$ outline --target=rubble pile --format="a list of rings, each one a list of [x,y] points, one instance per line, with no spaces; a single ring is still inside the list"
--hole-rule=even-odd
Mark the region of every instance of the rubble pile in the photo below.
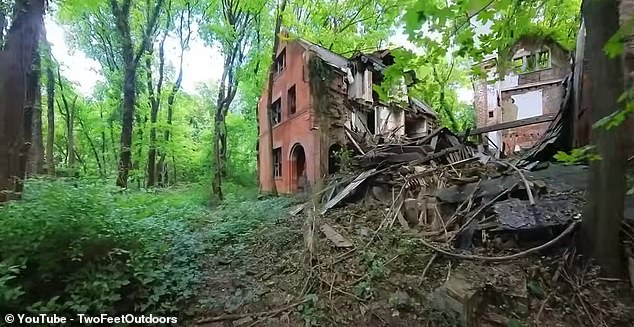
[[[399,143],[390,143],[378,145],[370,149],[364,149],[357,143],[360,154],[356,157],[356,173],[346,179],[334,181],[324,194],[322,214],[345,201],[374,201],[390,204],[385,223],[391,227],[396,221],[405,229],[414,228],[437,234],[438,239],[457,240],[461,248],[468,247],[473,239],[469,236],[483,232],[520,231],[541,230],[551,228],[564,229],[574,221],[575,215],[581,208],[582,202],[566,192],[549,192],[546,184],[543,180],[527,177],[528,173],[511,162],[498,160],[486,154],[484,150],[460,138],[446,128],[439,128],[424,137]]]
[[[442,127],[424,137],[371,146],[357,141],[352,144],[357,153],[353,173],[333,179],[318,195],[319,199],[293,209],[292,214],[305,213],[304,233],[307,273],[301,294],[315,293],[328,299],[325,310],[340,310],[346,308],[355,312],[355,317],[333,315],[333,325],[344,325],[353,321],[368,326],[522,326],[557,321],[551,325],[611,326],[634,321],[634,312],[627,309],[632,300],[623,300],[623,288],[630,285],[628,280],[601,281],[597,271],[581,261],[574,249],[573,235],[580,220],[587,173],[585,167],[552,165],[530,162],[522,168],[517,165],[523,158],[500,160],[488,155],[484,150]]]

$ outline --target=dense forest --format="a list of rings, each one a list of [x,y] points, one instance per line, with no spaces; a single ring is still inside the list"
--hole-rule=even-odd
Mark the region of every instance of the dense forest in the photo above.
[[[526,37],[552,40],[569,52],[575,48],[582,15],[586,21],[587,39],[599,49],[589,55],[611,74],[595,78],[617,88],[601,94],[592,104],[614,104],[596,114],[601,123],[598,144],[629,141],[619,136],[628,125],[631,105],[623,106],[623,67],[612,65],[624,50],[623,42],[631,24],[620,23],[616,0],[600,2],[575,0],[342,0],[48,0],[0,0],[0,203],[0,272],[0,312],[129,313],[153,313],[189,319],[236,300],[213,293],[218,265],[241,264],[249,252],[270,237],[269,254],[284,256],[284,249],[301,238],[302,223],[284,218],[291,205],[306,201],[306,197],[263,196],[258,189],[258,105],[271,75],[277,46],[284,38],[300,37],[345,56],[387,48],[394,49],[396,63],[389,67],[378,93],[382,96],[409,70],[417,74],[409,92],[427,102],[438,113],[442,125],[458,133],[475,127],[474,104],[460,100],[460,93],[473,91],[473,81],[484,74],[476,64],[490,54],[498,54],[500,73],[512,67],[503,65],[516,41]],[[610,212],[610,217],[622,217],[623,206],[609,202],[611,192],[625,193],[625,167],[614,162],[625,162],[623,155],[605,148],[598,151],[603,160],[594,167],[596,189],[587,221],[595,223],[600,212]],[[97,64],[95,85],[86,93],[81,76],[71,76],[68,62],[56,57],[46,21],[62,28],[67,46]],[[587,253],[605,257],[602,265],[610,270],[618,243],[618,227],[595,235],[591,226],[583,234],[595,244]],[[189,78],[186,65],[200,71],[213,71],[216,78],[187,89],[183,86]],[[200,44],[218,56],[207,61],[192,62],[192,44]],[[306,326],[315,325],[313,307],[303,305],[300,314]],[[311,297],[302,299],[304,304],[318,301]]]

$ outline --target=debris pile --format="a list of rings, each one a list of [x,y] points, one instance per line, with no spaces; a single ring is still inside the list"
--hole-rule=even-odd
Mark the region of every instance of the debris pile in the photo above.
[[[396,221],[405,229],[416,228],[437,236],[437,240],[456,241],[459,248],[469,248],[474,234],[480,234],[483,240],[491,239],[486,232],[518,231],[536,231],[552,228],[564,228],[573,222],[575,212],[579,211],[582,203],[564,192],[548,192],[546,183],[542,180],[526,178],[527,173],[509,161],[501,161],[487,155],[483,149],[460,139],[446,128],[439,128],[424,137],[400,143],[383,144],[364,150],[356,143],[362,153],[357,158],[357,173],[345,179],[335,180],[324,193],[322,214],[346,200],[367,202],[372,201],[391,204],[386,214],[386,226],[391,227]]]
[[[334,325],[345,325],[353,321],[369,326],[417,326],[424,322],[431,326],[510,326],[523,321],[539,325],[540,321],[577,321],[581,317],[592,326],[634,321],[634,316],[621,301],[614,306],[588,300],[613,298],[629,281],[603,281],[587,266],[580,271],[571,236],[578,225],[583,204],[586,168],[530,163],[522,169],[516,161],[494,159],[482,149],[444,128],[440,128],[421,138],[370,147],[359,142],[354,144],[358,154],[353,174],[336,177],[318,195],[322,198],[295,209],[292,213],[305,212],[304,237],[308,274],[301,294],[315,293],[330,300],[326,308],[358,308],[361,316],[333,321]]]

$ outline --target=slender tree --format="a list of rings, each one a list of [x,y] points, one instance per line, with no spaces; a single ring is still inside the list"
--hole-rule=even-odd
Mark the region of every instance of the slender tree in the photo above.
[[[74,95],[72,102],[69,102],[65,90],[64,82],[61,76],[60,70],[58,65],[57,70],[57,83],[59,87],[60,94],[63,106],[57,100],[57,105],[65,120],[67,144],[66,149],[66,163],[67,167],[73,169],[75,165],[75,136],[74,131],[75,127],[76,103],[79,95]]]
[[[136,50],[131,31],[130,15],[132,4],[132,0],[110,0],[111,12],[116,22],[116,31],[118,35],[120,49],[123,61],[124,70],[122,118],[122,129],[120,141],[119,170],[116,185],[122,187],[127,187],[129,172],[131,168],[131,152],[136,100],[136,88],[137,72],[140,59],[145,51],[156,26],[158,18],[163,6],[164,0],[157,0],[149,19],[144,29],[140,44]]]
[[[46,159],[47,173],[53,177],[55,173],[54,144],[55,138],[55,108],[54,110],[55,102],[55,74],[53,68],[53,61],[50,44],[47,43],[45,48],[46,58],[45,64],[46,74],[46,84],[47,106],[47,130],[46,153]]]
[[[178,74],[176,79],[169,94],[167,104],[167,120],[168,128],[165,130],[164,135],[165,144],[169,145],[171,138],[171,130],[173,122],[173,115],[176,96],[180,90],[183,79],[183,71],[184,51],[188,48],[191,37],[192,7],[188,1],[185,5],[185,9],[181,11],[177,33],[179,37],[180,50],[179,59]],[[158,165],[158,169],[160,172],[159,180],[163,186],[170,184],[169,175],[166,162],[167,151],[163,151],[161,154]],[[172,175],[174,180],[176,173],[176,168],[174,163]]]
[[[210,22],[205,30],[205,36],[209,43],[219,42],[224,59],[223,72],[219,82],[218,96],[214,115],[213,166],[212,194],[215,200],[223,200],[222,181],[226,176],[227,152],[227,139],[226,116],[238,90],[239,79],[237,76],[245,61],[249,48],[255,40],[255,24],[257,16],[264,10],[266,3],[257,1],[247,2],[236,0],[221,0],[218,8],[212,8],[206,12],[205,20]]]
[[[165,52],[164,48],[171,24],[171,1],[168,0],[166,11],[167,15],[163,32],[158,47],[158,58],[159,62],[158,69],[158,80],[155,87],[153,84],[152,71],[152,65],[153,45],[148,43],[148,56],[146,56],[146,65],[147,79],[150,109],[150,130],[147,169],[147,187],[152,187],[156,184],[157,166],[156,162],[157,150],[157,135],[156,126],[161,103],[161,97],[165,71]]]
[[[274,66],[279,46],[279,35],[281,31],[282,19],[287,4],[287,0],[283,0],[278,5],[275,25],[274,34],[274,40],[273,44],[271,65],[269,69],[267,92],[267,104],[268,138],[269,153],[272,159],[274,157],[273,140],[273,132],[272,93],[274,74]],[[277,190],[274,178],[274,167],[273,162],[271,159],[270,176],[269,182],[272,186],[271,192],[273,195],[277,195]]]

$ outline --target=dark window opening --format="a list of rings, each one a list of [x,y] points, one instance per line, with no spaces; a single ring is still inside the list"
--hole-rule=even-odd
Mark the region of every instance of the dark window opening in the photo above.
[[[340,154],[341,156],[341,149],[342,149],[341,145],[335,143],[335,144],[331,145],[329,149],[328,169],[328,173],[330,174],[334,174],[340,171],[341,165]]]
[[[273,125],[276,125],[280,123],[282,118],[281,111],[281,99],[277,99],[272,105],[271,110]]]
[[[526,72],[536,71],[537,60],[536,55],[532,54],[528,56],[527,55],[526,68]]]
[[[296,144],[293,149],[292,156],[294,163],[293,167],[294,173],[294,179],[295,185],[294,189],[301,190],[301,191],[306,190],[308,185],[308,181],[306,171],[306,158],[305,153],[303,148],[300,144]]]
[[[281,177],[282,175],[282,154],[281,147],[279,148],[275,148],[273,151],[273,157],[274,173],[274,177]]]
[[[367,118],[366,123],[368,129],[371,134],[374,135],[375,133],[375,113],[373,110],[372,112],[367,114]]]
[[[290,114],[294,114],[296,111],[296,91],[295,86],[292,86],[288,91],[287,97],[287,101]]]
[[[488,114],[489,118],[494,118],[494,112],[493,111],[489,111]]]
[[[283,71],[286,66],[286,53],[285,49],[283,49],[276,59],[274,64],[275,70],[276,75],[279,75]]]

